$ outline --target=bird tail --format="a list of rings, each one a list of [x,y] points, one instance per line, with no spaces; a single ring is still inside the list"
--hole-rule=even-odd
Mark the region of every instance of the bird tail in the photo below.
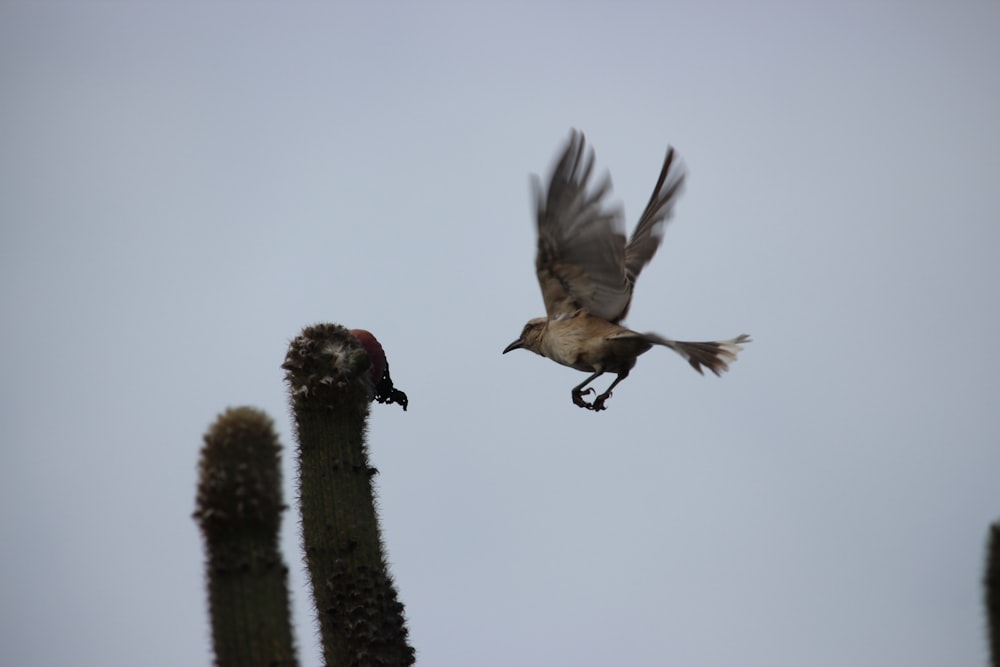
[[[646,333],[641,336],[650,343],[666,346],[672,349],[683,357],[698,373],[703,374],[703,366],[718,376],[729,368],[729,363],[735,361],[739,352],[743,349],[741,344],[751,342],[751,338],[744,333],[730,340],[706,342],[690,342],[674,341],[652,333]]]

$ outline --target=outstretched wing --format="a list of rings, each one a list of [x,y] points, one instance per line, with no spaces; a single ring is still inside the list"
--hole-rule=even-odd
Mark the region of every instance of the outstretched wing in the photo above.
[[[593,151],[587,149],[583,135],[573,129],[566,146],[551,174],[547,189],[543,190],[537,178],[533,180],[537,205],[538,244],[536,259],[537,274],[548,316],[570,313],[582,308],[599,317],[612,321],[621,319],[631,298],[631,284],[626,275],[626,239],[621,208],[607,206],[605,200],[611,189],[609,177],[605,176],[595,188],[587,188],[594,161]]]
[[[680,194],[686,177],[686,171],[676,158],[676,153],[673,147],[669,147],[655,187],[650,199],[626,248],[625,259],[627,280],[633,285],[642,270],[655,254],[662,240],[664,224],[671,218],[673,206]]]

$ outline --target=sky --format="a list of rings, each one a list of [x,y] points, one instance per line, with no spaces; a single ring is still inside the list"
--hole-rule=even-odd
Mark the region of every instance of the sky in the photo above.
[[[192,517],[201,435],[226,406],[253,405],[273,416],[285,447],[285,494],[294,499],[294,445],[281,366],[289,341],[310,323],[332,322],[373,331],[387,351],[395,384],[409,395],[410,410],[374,405],[368,430],[384,539],[418,661],[422,665],[936,666],[987,663],[981,583],[987,526],[1000,517],[1000,365],[992,337],[1000,330],[1000,39],[1000,4],[987,2],[841,3],[423,3],[9,2],[0,5],[0,477],[0,661],[4,665],[211,665],[201,538]],[[573,127],[585,132],[632,225],[651,194],[667,144],[675,146],[690,174],[659,253],[639,280],[627,325],[685,341],[754,336],[725,377],[700,377],[669,349],[650,350],[600,414],[575,407],[569,390],[586,376],[526,352],[500,355],[528,319],[544,313],[533,270],[534,234],[528,175],[545,173]],[[301,665],[321,664],[292,508],[282,526]]]

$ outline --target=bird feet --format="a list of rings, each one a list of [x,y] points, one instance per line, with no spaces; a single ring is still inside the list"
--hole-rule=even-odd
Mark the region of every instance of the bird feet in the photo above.
[[[595,392],[593,388],[588,388],[585,390],[573,389],[572,394],[572,399],[575,405],[583,408],[592,409],[592,404],[587,402],[582,397]]]
[[[583,396],[596,392],[592,387],[585,390],[573,390],[572,395],[574,404],[580,407],[594,411],[600,411],[605,410],[605,403],[611,396],[611,392],[606,392],[596,397],[592,403],[589,403],[583,399]]]

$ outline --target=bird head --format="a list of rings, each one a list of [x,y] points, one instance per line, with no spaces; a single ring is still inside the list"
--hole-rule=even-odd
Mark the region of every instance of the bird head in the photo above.
[[[541,317],[529,320],[521,332],[520,337],[509,345],[503,350],[503,354],[516,349],[526,349],[534,352],[538,354],[542,354],[540,350],[541,341],[544,334],[547,321],[547,318]]]

